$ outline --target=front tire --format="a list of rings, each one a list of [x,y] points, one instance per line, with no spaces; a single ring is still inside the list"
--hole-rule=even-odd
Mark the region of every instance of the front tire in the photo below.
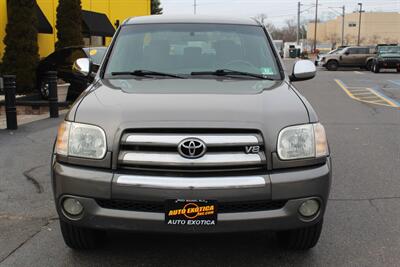
[[[282,231],[277,233],[278,241],[281,247],[288,249],[299,250],[307,250],[313,248],[318,242],[320,235],[322,231],[323,220],[314,225],[304,228]]]
[[[41,97],[42,99],[47,100],[49,97],[49,84],[44,77],[40,77],[38,83],[37,81],[37,86]]]
[[[378,65],[376,64],[374,64],[373,69],[374,74],[375,73],[379,73],[380,71],[380,69]]]
[[[328,61],[326,65],[326,68],[330,71],[336,71],[338,69],[339,65],[337,61],[333,60],[329,61]]]
[[[369,71],[371,71],[371,67],[372,69],[373,64],[372,60],[369,60],[366,64],[366,69]]]
[[[105,233],[99,230],[84,228],[76,226],[60,220],[60,224],[61,230],[65,244],[69,247],[76,250],[93,249],[99,247],[104,239]]]

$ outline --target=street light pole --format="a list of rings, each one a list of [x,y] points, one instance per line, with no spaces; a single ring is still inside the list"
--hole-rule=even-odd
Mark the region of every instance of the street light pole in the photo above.
[[[318,0],[316,0],[315,18],[314,25],[315,23],[314,32],[314,52],[315,54],[317,43],[317,28],[318,12]]]
[[[360,40],[361,26],[361,18],[363,10],[362,9],[362,3],[358,3],[359,7],[360,5],[359,14],[359,18],[358,33],[358,37],[357,46],[361,45],[360,44]]]
[[[343,6],[342,9],[342,32],[341,45],[344,46],[344,37],[345,21],[345,6]]]
[[[297,45],[299,45],[300,35],[300,16],[301,10],[300,12],[301,7],[301,3],[299,1],[298,3],[298,8],[297,23]]]
[[[197,11],[197,2],[198,1],[194,0],[194,15],[196,15]]]

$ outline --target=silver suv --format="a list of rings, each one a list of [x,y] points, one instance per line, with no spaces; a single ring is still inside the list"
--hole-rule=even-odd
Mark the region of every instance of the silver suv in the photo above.
[[[204,17],[179,17],[154,16],[128,19],[119,28],[93,82],[73,105],[59,129],[52,160],[52,177],[55,201],[60,220],[62,234],[67,245],[75,249],[91,248],[99,244],[106,230],[115,229],[123,230],[180,233],[205,233],[276,230],[280,243],[287,248],[308,249],[316,244],[320,236],[331,183],[331,161],[325,131],[308,101],[293,87],[292,82],[310,79],[315,76],[315,65],[310,61],[297,61],[290,76],[284,72],[283,65],[270,37],[263,25],[252,19],[228,19]],[[90,75],[91,63],[85,58],[75,61],[75,69],[85,75]]]

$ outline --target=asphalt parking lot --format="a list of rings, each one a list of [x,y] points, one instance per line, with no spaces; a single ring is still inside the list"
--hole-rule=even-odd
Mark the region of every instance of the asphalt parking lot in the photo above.
[[[62,119],[52,120],[48,119],[25,125],[15,132],[0,131],[0,266],[202,266],[400,266],[400,137],[400,73],[373,73],[356,69],[331,72],[320,69],[315,79],[295,84],[301,93],[305,95],[316,110],[321,121],[326,127],[333,157],[333,183],[322,235],[319,244],[309,252],[286,251],[277,247],[273,233],[259,233],[220,235],[184,235],[180,236],[126,233],[112,233],[104,247],[94,251],[75,252],[65,246],[61,236],[52,198],[49,171],[50,153],[57,125]],[[292,62],[286,62],[289,69]]]

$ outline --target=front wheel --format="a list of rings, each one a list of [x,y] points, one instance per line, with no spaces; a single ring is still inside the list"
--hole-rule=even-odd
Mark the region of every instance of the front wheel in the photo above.
[[[86,249],[92,249],[100,246],[105,237],[105,233],[99,230],[84,228],[76,226],[60,220],[60,225],[62,234],[65,242],[67,246],[73,249],[79,250]]]
[[[336,71],[338,69],[339,65],[337,61],[331,60],[332,61],[328,61],[326,65],[326,68],[331,71]]]
[[[380,71],[380,69],[378,65],[376,64],[374,64],[373,67],[373,72],[375,73],[379,73]]]
[[[372,60],[371,60],[367,62],[366,64],[366,68],[369,72],[370,71],[373,65],[373,64]]]
[[[44,77],[41,77],[38,82],[37,85],[40,95],[42,99],[47,100],[49,96],[49,84]]]
[[[282,231],[277,233],[278,241],[281,246],[288,249],[301,250],[307,250],[313,248],[317,243],[319,239],[320,235],[322,231],[323,220],[314,225],[304,228]]]

